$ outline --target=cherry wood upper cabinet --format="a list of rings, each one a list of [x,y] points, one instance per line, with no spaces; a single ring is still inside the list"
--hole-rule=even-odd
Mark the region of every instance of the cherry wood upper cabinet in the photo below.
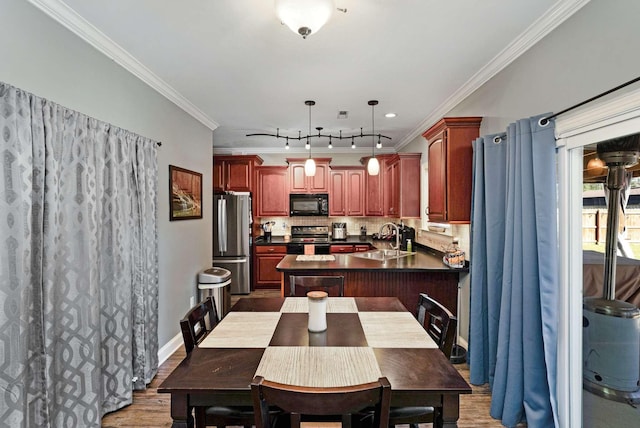
[[[364,182],[365,170],[358,168],[356,169],[350,169],[346,170],[346,198],[347,216],[364,216],[364,190],[365,186]]]
[[[365,195],[365,216],[385,216],[385,176],[387,164],[387,160],[393,155],[379,155],[375,157],[378,159],[380,166],[380,171],[378,175],[370,175],[365,170],[365,189],[364,187]],[[366,166],[370,157],[365,157],[360,160],[361,164]]]
[[[428,201],[428,215],[430,221],[440,221],[454,223],[469,223],[470,219],[472,183],[472,170],[473,156],[472,141],[479,137],[479,130],[482,117],[454,117],[442,119],[426,131],[422,136],[428,141],[428,176],[429,182]]]
[[[346,203],[345,198],[346,194],[345,171],[343,170],[336,170],[332,168],[330,172],[329,185],[329,216],[346,216]]]
[[[365,173],[363,167],[331,167],[329,182],[329,216],[364,216],[365,211],[364,206]]]
[[[385,164],[383,181],[384,179],[384,212],[386,216],[395,217],[399,217],[399,194],[398,165],[397,158],[394,157],[388,160]]]
[[[385,212],[387,216],[401,218],[420,218],[420,165],[421,153],[398,153],[385,160],[385,168],[384,187],[385,195],[384,199],[385,203]]]
[[[258,217],[267,216],[283,216],[285,217],[289,215],[288,178],[288,168],[285,166],[261,166],[256,168],[256,190],[254,194],[256,208],[255,212]]]
[[[259,156],[253,155],[232,155],[228,156],[214,156],[213,161],[213,191],[233,191],[250,192],[254,190],[253,187],[254,168],[262,164],[263,160]]]
[[[286,158],[289,165],[289,189],[290,193],[329,193],[329,177],[330,169],[329,164],[332,158],[314,158],[316,165],[316,172],[314,176],[306,177],[304,170],[304,164],[307,158]]]

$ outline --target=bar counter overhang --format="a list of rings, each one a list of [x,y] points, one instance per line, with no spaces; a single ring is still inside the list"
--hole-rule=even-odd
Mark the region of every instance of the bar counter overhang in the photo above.
[[[289,296],[289,275],[343,275],[345,279],[344,295],[348,297],[397,297],[407,309],[412,310],[417,307],[419,293],[426,293],[446,306],[456,315],[458,287],[461,274],[468,272],[468,267],[458,269],[450,268],[443,263],[441,256],[420,250],[413,255],[383,261],[363,259],[349,254],[333,254],[335,260],[317,261],[299,261],[296,255],[286,255],[276,268],[281,274],[281,296]]]

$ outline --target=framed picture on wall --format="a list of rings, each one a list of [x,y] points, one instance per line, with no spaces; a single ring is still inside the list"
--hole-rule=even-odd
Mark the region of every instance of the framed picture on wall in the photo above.
[[[177,220],[194,219],[198,219],[202,218],[202,174],[172,165],[169,166],[170,221]]]

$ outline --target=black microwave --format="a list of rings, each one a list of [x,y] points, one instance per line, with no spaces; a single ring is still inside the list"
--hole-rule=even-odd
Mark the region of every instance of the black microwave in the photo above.
[[[290,194],[290,216],[328,216],[328,194]]]

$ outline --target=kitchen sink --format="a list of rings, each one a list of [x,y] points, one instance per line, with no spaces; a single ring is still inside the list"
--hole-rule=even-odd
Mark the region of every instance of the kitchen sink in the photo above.
[[[364,252],[349,253],[350,256],[373,260],[383,261],[392,259],[396,259],[408,256],[416,253],[413,252],[403,251],[401,250],[384,249],[380,250],[372,250]]]

